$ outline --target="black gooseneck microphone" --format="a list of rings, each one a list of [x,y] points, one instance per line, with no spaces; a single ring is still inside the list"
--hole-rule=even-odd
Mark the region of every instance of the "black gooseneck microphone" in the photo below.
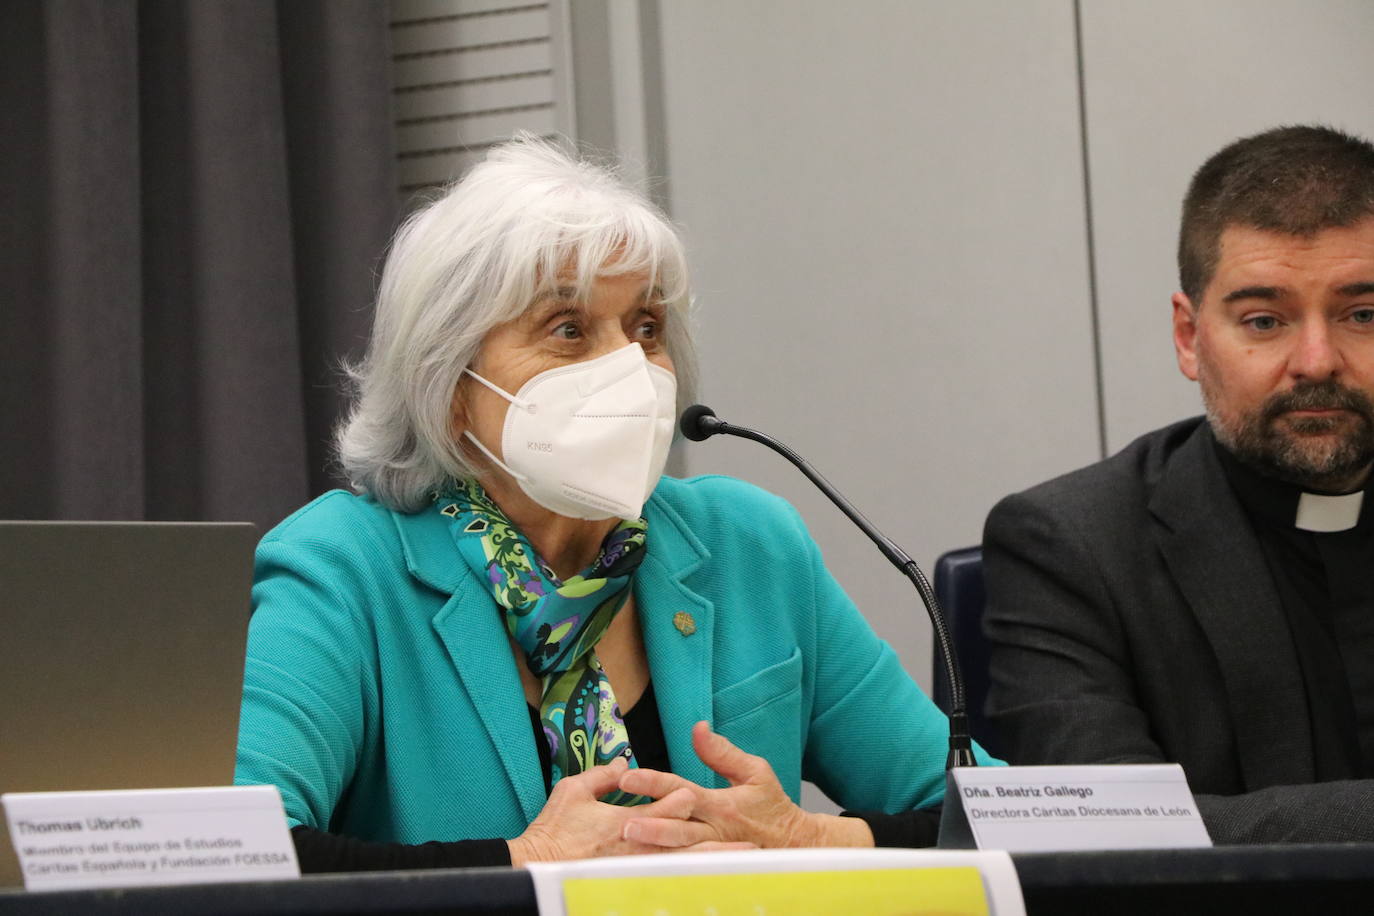
[[[732,435],[758,442],[777,452],[798,468],[853,522],[872,540],[887,559],[914,583],[927,610],[950,687],[951,700],[948,768],[976,766],[968,726],[964,684],[944,613],[926,577],[913,559],[874,526],[818,472],[804,459],[787,446],[764,433],[731,424],[717,417],[709,407],[698,404],[685,409],[678,424],[684,436],[691,441],[702,441],[716,434]]]

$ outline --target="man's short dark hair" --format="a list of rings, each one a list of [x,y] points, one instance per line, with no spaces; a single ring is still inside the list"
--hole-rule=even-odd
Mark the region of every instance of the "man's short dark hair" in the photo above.
[[[1196,307],[1217,266],[1222,230],[1233,225],[1310,238],[1325,229],[1351,226],[1374,214],[1374,144],[1326,126],[1291,126],[1277,128],[1233,142],[1210,158],[1195,172],[1183,204],[1178,254],[1181,289]]]

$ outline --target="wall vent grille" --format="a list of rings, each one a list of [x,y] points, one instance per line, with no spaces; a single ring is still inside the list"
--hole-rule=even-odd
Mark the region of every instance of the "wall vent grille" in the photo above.
[[[459,177],[492,146],[521,129],[540,136],[574,135],[566,0],[532,3],[527,0],[394,0],[390,4],[394,103],[400,192],[405,197]]]

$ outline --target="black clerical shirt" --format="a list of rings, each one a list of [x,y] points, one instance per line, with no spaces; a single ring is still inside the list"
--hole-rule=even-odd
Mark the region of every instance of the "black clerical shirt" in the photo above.
[[[1218,444],[1216,450],[1232,487],[1253,526],[1274,579],[1298,654],[1310,714],[1317,781],[1374,777],[1374,505],[1374,478],[1366,484],[1364,501],[1356,526],[1345,531],[1318,533],[1297,528],[1295,522],[1302,489],[1265,476],[1243,463]]]

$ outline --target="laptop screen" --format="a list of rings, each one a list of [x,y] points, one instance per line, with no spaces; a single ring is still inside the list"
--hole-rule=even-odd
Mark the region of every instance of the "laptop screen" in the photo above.
[[[244,523],[81,522],[0,522],[0,779],[0,792],[212,786],[232,783],[250,599],[254,526]],[[0,818],[0,886],[23,883]]]

